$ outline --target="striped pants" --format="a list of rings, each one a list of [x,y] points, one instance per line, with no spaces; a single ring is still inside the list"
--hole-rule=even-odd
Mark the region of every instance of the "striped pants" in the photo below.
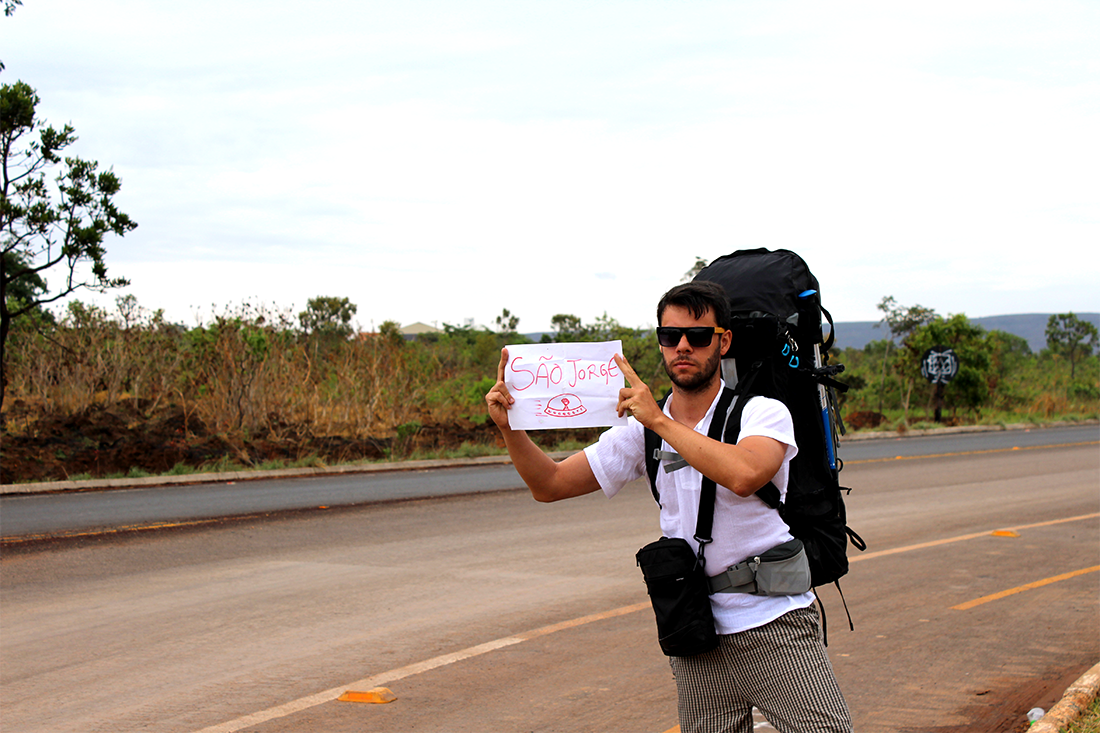
[[[678,693],[678,709],[681,733],[752,733],[752,708],[756,707],[780,733],[851,733],[850,715],[821,641],[817,609],[810,607],[792,611],[764,626],[720,637],[720,647],[710,652],[690,657],[670,657]]]

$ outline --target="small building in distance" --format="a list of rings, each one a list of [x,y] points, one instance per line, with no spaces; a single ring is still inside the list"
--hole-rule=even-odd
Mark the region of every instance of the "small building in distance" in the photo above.
[[[433,334],[444,333],[441,329],[419,322],[400,327],[399,332],[406,337],[414,337],[426,334]]]

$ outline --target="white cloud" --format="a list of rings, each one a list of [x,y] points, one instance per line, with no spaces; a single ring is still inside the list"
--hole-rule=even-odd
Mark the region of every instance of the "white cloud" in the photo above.
[[[655,300],[696,261],[747,247],[789,248],[802,253],[821,280],[826,304],[838,320],[874,320],[882,296],[976,316],[1025,311],[1100,310],[1095,284],[1100,221],[1098,86],[1100,12],[1089,2],[868,4],[592,2],[567,4],[410,2],[214,3],[180,6],[141,0],[111,0],[93,5],[71,1],[28,5],[3,21],[5,80],[24,79],[40,90],[45,117],[77,126],[80,153],[113,166],[123,179],[122,206],[141,226],[124,240],[107,242],[112,273],[129,275],[142,304],[181,313],[198,303],[232,303],[256,296],[298,308],[318,293],[348,296],[364,321],[489,322],[507,306],[527,330],[544,330],[556,312],[650,324]]]

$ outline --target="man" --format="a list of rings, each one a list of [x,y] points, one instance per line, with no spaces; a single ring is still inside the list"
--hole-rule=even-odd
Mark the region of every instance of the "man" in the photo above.
[[[780,401],[757,397],[746,403],[738,443],[729,445],[706,436],[721,389],[720,360],[732,343],[727,296],[719,285],[700,281],[677,286],[663,296],[657,308],[659,341],[665,369],[674,387],[663,409],[623,357],[615,358],[629,385],[620,391],[618,411],[633,416],[627,425],[605,431],[598,442],[556,464],[522,432],[509,429],[508,410],[513,401],[503,381],[508,352],[502,352],[497,382],[486,396],[489,413],[500,430],[517,471],[538,501],[556,501],[602,490],[612,498],[623,485],[645,475],[644,428],[654,431],[663,439],[662,450],[674,452],[687,461],[686,469],[657,473],[661,525],[664,536],[684,538],[697,550],[694,534],[703,474],[718,484],[711,544],[707,546],[705,570],[711,576],[793,538],[780,516],[753,494],[770,481],[785,495],[789,461],[797,452],[791,415]],[[789,596],[761,596],[745,593],[713,593],[710,598],[720,643],[716,650],[689,657],[669,657],[678,690],[678,710],[682,733],[721,731],[751,733],[753,707],[758,708],[778,731],[793,733],[812,731],[848,732],[851,728],[849,713],[820,640],[820,629],[812,592]]]

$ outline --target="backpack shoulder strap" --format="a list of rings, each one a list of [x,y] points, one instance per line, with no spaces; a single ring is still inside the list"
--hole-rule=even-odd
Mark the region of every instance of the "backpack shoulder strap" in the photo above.
[[[660,461],[659,456],[662,440],[659,435],[649,428],[644,428],[644,451],[646,471],[654,499],[661,507],[659,494],[656,487],[656,479]],[[663,410],[668,397],[667,393],[657,404]]]
[[[741,394],[738,399],[733,409],[730,413],[723,439],[726,443],[736,443],[739,437],[742,416],[745,406],[756,395],[746,394]],[[756,491],[755,495],[771,508],[778,510],[781,506],[779,491],[772,481],[768,483]]]
[[[662,442],[661,437],[649,428],[644,428],[644,455],[646,472],[654,500],[661,506],[659,493],[656,487],[656,481],[658,470],[663,459],[679,459],[675,454],[663,454],[661,450]],[[712,420],[708,436],[721,441],[723,432],[728,423],[729,406],[734,402],[735,391],[727,387],[723,391],[715,408],[715,416]],[[674,465],[667,467],[666,471],[673,470],[681,465],[687,465],[681,458]],[[663,410],[668,398],[667,393],[657,404]],[[727,416],[726,420],[718,419],[719,414]]]
[[[748,390],[751,386],[762,365],[757,362],[746,379],[739,383],[736,391],[739,393],[737,399],[728,415],[722,438],[723,442],[735,444],[739,438],[743,412],[748,402],[757,395],[751,394]],[[761,488],[754,494],[772,509],[780,510],[781,505],[780,494],[773,482],[769,481],[766,485]]]
[[[699,513],[694,537],[700,546],[700,560],[702,557],[703,549],[712,539],[711,535],[716,495],[716,483],[710,478],[703,474],[701,490]],[[726,387],[722,391],[715,409],[708,432],[708,437],[715,440],[722,440],[729,421],[730,406],[735,402],[736,390]],[[742,402],[740,398],[736,402]]]
[[[726,413],[725,421],[712,420],[711,437],[730,443],[736,443],[739,437],[742,414],[747,404],[755,395],[744,393],[738,394],[738,390],[731,390],[727,387],[723,396],[729,398],[723,403],[721,399],[715,411],[716,416]],[[645,442],[645,463],[648,480],[654,500],[661,506],[659,493],[656,487],[656,479],[661,460],[660,451],[662,440],[654,431],[647,428],[644,430]],[[781,506],[779,491],[771,481],[755,493],[770,508],[777,509]],[[667,395],[657,403],[663,410]],[[717,424],[722,426],[717,433]]]

